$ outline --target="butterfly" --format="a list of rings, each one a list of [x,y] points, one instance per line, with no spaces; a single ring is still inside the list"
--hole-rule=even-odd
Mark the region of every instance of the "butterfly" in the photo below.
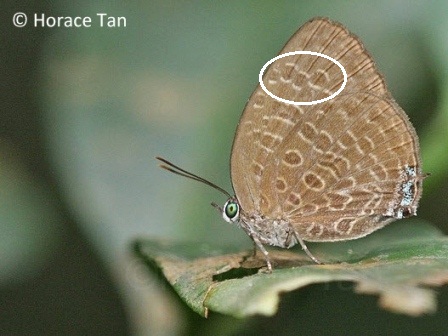
[[[248,100],[236,129],[230,160],[233,195],[205,179],[189,172],[160,157],[161,167],[175,173],[209,185],[225,194],[228,198],[223,207],[218,207],[226,221],[240,226],[264,255],[268,271],[272,272],[272,263],[264,244],[287,248],[298,244],[314,262],[321,263],[309,250],[305,242],[331,242],[362,238],[395,220],[415,215],[422,192],[422,182],[426,175],[422,173],[418,137],[406,114],[393,99],[372,58],[365,49],[361,41],[341,24],[326,18],[314,18],[303,25],[287,42],[280,54],[304,50],[325,54],[340,62],[347,72],[347,83],[343,91],[334,98],[323,103],[307,106],[299,106],[280,102],[268,95],[259,85]],[[337,90],[343,82],[342,72],[335,64],[325,59],[309,55],[296,55],[282,58],[270,65],[263,77],[266,87],[277,96],[296,101],[312,101],[324,98]]]

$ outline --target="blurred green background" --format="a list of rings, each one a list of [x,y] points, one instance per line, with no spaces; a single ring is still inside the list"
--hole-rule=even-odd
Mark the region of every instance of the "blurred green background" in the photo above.
[[[357,334],[447,334],[446,318],[448,295],[446,287],[439,290],[439,313],[416,319],[379,311],[375,297],[355,296],[349,283],[313,286],[284,298],[278,316],[241,321],[215,315],[205,320],[194,314],[154,277],[149,277],[142,266],[131,257],[129,243],[136,237],[153,237],[223,243],[250,242],[243,232],[223,222],[209,203],[226,201],[222,195],[203,186],[167,173],[157,167],[154,156],[161,155],[231,191],[229,156],[235,128],[246,101],[257,84],[258,72],[265,62],[274,56],[299,26],[314,16],[326,16],[343,23],[362,39],[386,78],[391,92],[410,117],[420,136],[424,169],[433,175],[426,180],[419,215],[447,233],[448,191],[448,4],[444,1],[229,1],[218,3],[207,1],[159,1],[125,3],[116,2],[4,1],[0,6],[2,41],[1,55],[0,174],[0,335],[174,335],[187,334],[234,335]],[[34,28],[31,21],[35,12],[50,16],[90,16],[94,22],[91,28]],[[95,13],[127,17],[127,27],[100,28]],[[13,14],[20,11],[28,14],[29,20],[27,27],[17,28],[12,23]]]

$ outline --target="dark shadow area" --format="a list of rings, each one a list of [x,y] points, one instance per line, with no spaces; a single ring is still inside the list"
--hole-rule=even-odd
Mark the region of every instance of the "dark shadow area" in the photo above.
[[[237,279],[256,274],[259,272],[259,268],[245,268],[241,267],[239,268],[234,268],[228,271],[218,274],[217,274],[212,277],[213,281],[221,282],[222,281],[233,279]]]
[[[272,317],[253,317],[242,330],[234,335],[307,335],[311,331],[316,335],[446,335],[448,331],[448,326],[445,322],[448,308],[448,287],[446,286],[439,290],[438,297],[439,307],[435,314],[418,317],[410,317],[385,311],[378,306],[378,297],[373,295],[361,295],[353,293],[354,287],[351,282],[336,282],[309,286],[282,296],[278,313]]]
[[[59,247],[51,257],[45,269],[37,276],[24,282],[6,287],[0,288],[0,329],[3,335],[129,335],[129,328],[125,311],[121,299],[109,274],[90,245],[76,227],[76,223],[67,220],[64,224],[64,231]]]

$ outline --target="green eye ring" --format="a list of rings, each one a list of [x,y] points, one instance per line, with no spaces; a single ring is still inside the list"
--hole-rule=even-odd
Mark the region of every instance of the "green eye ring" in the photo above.
[[[225,204],[223,209],[223,213],[222,214],[224,219],[228,222],[234,222],[238,221],[240,209],[239,204],[236,200],[233,199],[229,199]]]

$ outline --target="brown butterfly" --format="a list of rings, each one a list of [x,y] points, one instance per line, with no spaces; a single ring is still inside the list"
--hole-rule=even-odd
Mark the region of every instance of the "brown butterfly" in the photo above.
[[[258,85],[245,107],[236,131],[231,154],[231,176],[235,197],[207,180],[178,167],[166,160],[158,157],[163,163],[161,167],[178,174],[210,185],[229,197],[221,209],[223,218],[228,222],[237,223],[250,237],[265,256],[268,271],[272,271],[272,265],[263,243],[288,249],[298,243],[311,259],[319,263],[307,248],[305,241],[330,242],[361,238],[395,220],[415,215],[422,192],[422,180],[426,175],[422,174],[418,137],[406,114],[396,103],[387,89],[384,79],[360,40],[342,25],[326,18],[314,18],[303,25],[290,39],[279,54],[295,51],[312,51],[327,55],[340,62],[347,72],[348,81],[345,88],[338,96],[326,102],[309,106],[299,106],[282,103],[270,97]],[[312,101],[328,97],[343,84],[343,75],[336,64],[324,58],[301,54],[282,58],[270,65],[263,77],[263,81],[270,92],[293,101]]]

